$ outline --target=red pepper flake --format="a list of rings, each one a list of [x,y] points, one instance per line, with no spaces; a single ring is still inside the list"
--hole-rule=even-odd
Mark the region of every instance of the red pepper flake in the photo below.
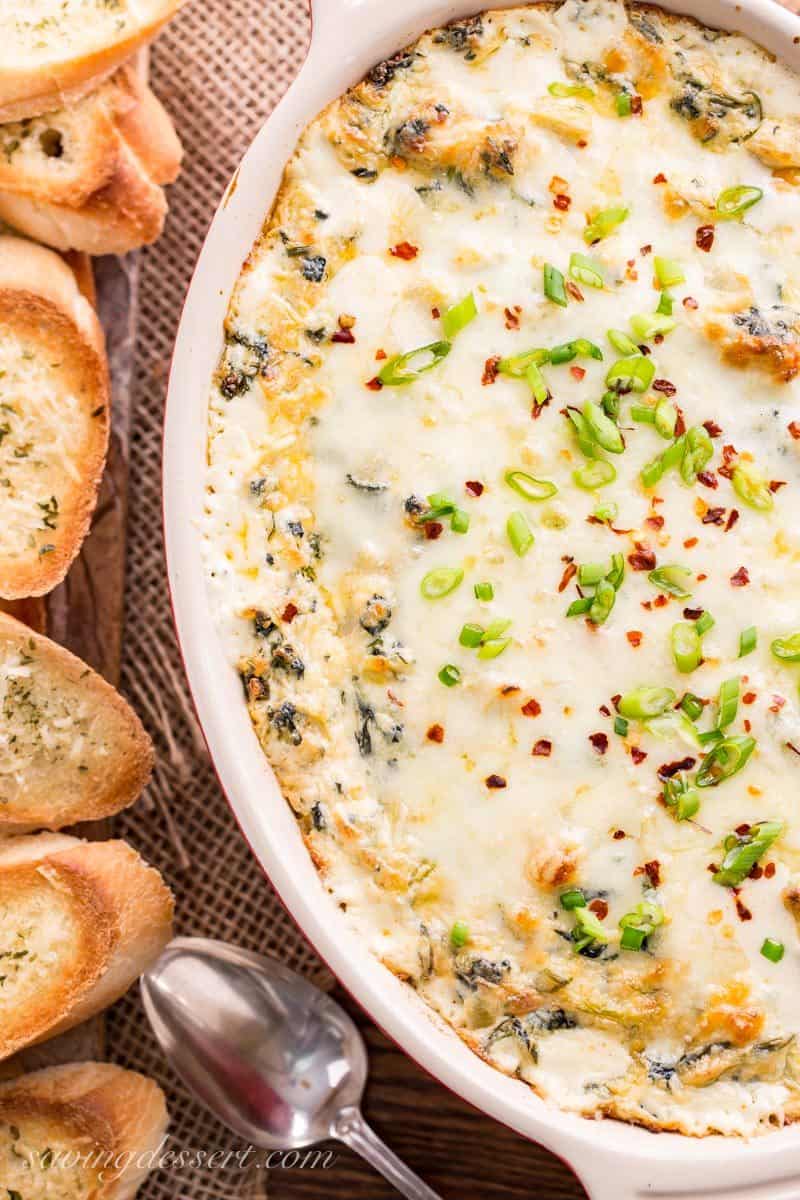
[[[748,585],[750,581],[749,574],[747,568],[742,566],[731,576],[730,581],[731,585],[735,587],[742,587]]]
[[[586,374],[586,370],[582,367],[578,365],[574,365],[570,367],[570,373],[576,381],[582,381]]]
[[[698,473],[697,478],[703,485],[711,489],[717,489],[719,485],[717,476],[712,471],[705,471]]]
[[[690,549],[695,547],[698,543],[698,539],[696,537],[692,537],[683,541],[683,545],[685,549]]]
[[[571,199],[567,194],[559,193],[554,197],[553,202],[555,208],[562,211],[568,211],[571,204]]]
[[[546,739],[539,739],[534,745],[532,751],[532,756],[550,757],[552,749],[552,742]]]
[[[440,309],[435,305],[431,310],[431,314],[433,319],[439,319],[441,315]]]
[[[577,566],[571,561],[565,568],[558,586],[558,592],[561,593],[565,590],[571,580],[577,573]]]
[[[470,480],[465,482],[465,488],[469,493],[475,497],[480,497],[484,491],[484,485],[479,481]]]
[[[696,759],[691,756],[686,756],[682,759],[663,764],[658,769],[657,774],[659,778],[663,780],[672,778],[680,772],[685,770],[689,770],[696,764]]]
[[[773,713],[777,713],[786,705],[786,699],[781,696],[773,694],[771,698],[772,702],[769,706],[769,711]]]
[[[683,611],[683,617],[689,621],[697,620],[702,616],[704,611],[702,607],[693,608],[691,607],[686,607]]]
[[[576,283],[571,280],[567,280],[565,283],[565,290],[570,297],[577,302],[584,302],[584,296],[581,290]]]
[[[380,361],[385,360],[387,357],[386,351],[379,347],[375,354],[375,360]]]
[[[628,556],[628,561],[632,569],[638,571],[649,571],[655,568],[656,564],[656,558],[655,554],[645,542],[635,542],[636,551]]]
[[[660,333],[656,333],[653,338],[654,344],[659,345],[663,343],[664,339],[664,335]]]
[[[632,746],[630,750],[631,757],[634,765],[640,765],[647,757],[647,753],[635,746]]]
[[[520,306],[516,305],[511,308],[507,307],[504,308],[505,326],[506,330],[518,330],[520,324],[519,315],[522,311]]]
[[[754,703],[757,698],[757,693],[752,691],[748,691],[743,694],[742,699],[742,703],[746,705],[750,705]]]
[[[734,508],[730,512],[725,525],[725,532],[728,532],[735,525],[739,518],[739,514],[738,510]]]
[[[711,524],[719,526],[723,524],[725,517],[725,507],[709,507],[706,511],[702,518],[702,525]]]
[[[640,247],[640,253],[642,256],[646,256],[652,253],[652,244],[647,244]]]
[[[655,597],[653,603],[654,607],[658,608],[662,608],[666,606],[669,602],[669,597],[662,593]]]
[[[631,95],[631,115],[641,115],[643,108],[643,101],[641,95]]]
[[[677,412],[678,413],[674,433],[676,437],[680,437],[686,430],[686,425],[684,415],[682,410],[678,407]]]
[[[436,521],[430,521],[425,523],[425,536],[427,540],[437,540],[441,535],[443,531],[443,524]]]
[[[507,782],[505,778],[497,774],[491,774],[486,778],[485,783],[486,787],[490,789],[502,789],[507,787]]]
[[[622,697],[622,693],[618,693],[611,696],[611,701],[616,711],[619,711],[619,702]]]
[[[699,573],[696,577],[698,582],[703,582],[708,578],[707,574],[703,573]]]
[[[765,865],[764,869],[764,873],[765,877],[769,879],[773,878],[776,872],[776,867],[774,862],[770,862]]]
[[[660,883],[660,864],[658,860],[652,860],[637,868],[633,872],[634,876],[646,875],[652,887],[657,888]]]
[[[716,438],[722,435],[723,430],[714,420],[707,420],[702,423],[710,438]]]
[[[776,493],[782,487],[786,486],[786,481],[774,480],[769,481],[769,488],[772,493]]]
[[[438,723],[430,726],[427,731],[426,736],[429,741],[440,744],[444,741],[444,728]]]
[[[499,372],[500,356],[492,356],[485,361],[481,382],[484,386],[489,385],[494,383]]]
[[[404,261],[413,260],[417,255],[419,251],[417,247],[407,241],[403,241],[390,248],[389,254]]]
[[[737,457],[737,451],[733,445],[727,444],[723,446],[723,464],[717,468],[719,474],[727,478],[731,478],[735,461]]]
[[[764,873],[763,868],[756,862],[751,869],[748,875],[748,879],[756,880],[761,879]]]
[[[663,528],[665,521],[664,517],[659,514],[649,515],[645,520],[645,524],[654,529],[659,530]]]
[[[608,913],[608,905],[606,901],[598,897],[594,899],[589,903],[588,908],[597,916],[599,920],[604,920]]]
[[[351,328],[343,328],[339,327],[332,335],[331,339],[332,343],[343,344],[351,344],[355,343],[355,337]]]
[[[500,693],[502,696],[506,696],[514,694],[521,690],[518,685],[506,684],[500,687]]]
[[[531,698],[521,707],[521,711],[524,716],[533,718],[539,716],[542,710],[541,705],[535,698]]]
[[[711,873],[716,873],[719,869],[718,864],[714,863],[708,863],[706,869]]]
[[[653,178],[652,183],[655,185],[663,184],[667,182],[667,177],[662,173],[660,172]]]
[[[371,390],[376,391],[380,391],[384,386],[381,380],[376,376],[366,382],[366,387]]]
[[[735,901],[737,914],[742,922],[746,922],[752,920],[752,913],[741,900],[739,896],[736,894]]]
[[[634,630],[626,631],[626,637],[631,646],[635,648],[639,647],[642,641],[643,635],[641,631]]]
[[[611,712],[607,705],[603,704],[599,706],[598,710],[601,714],[610,718]]]
[[[587,141],[583,139],[579,139],[576,144],[577,148],[583,149],[588,145]]]
[[[705,225],[697,228],[695,238],[696,246],[701,250],[705,252],[710,252],[714,242],[715,230],[713,225]]]
[[[690,296],[688,296],[683,299],[682,303],[685,308],[689,310],[698,310],[698,304],[697,300]]]
[[[653,382],[651,386],[653,390],[670,397],[675,395],[677,391],[676,386],[669,380],[661,378],[657,378]]]
[[[589,735],[589,740],[596,753],[603,756],[607,751],[609,742],[608,737],[604,732],[598,732]]]
[[[650,600],[641,602],[641,607],[648,611],[651,611],[653,606]]]
[[[622,840],[626,838],[626,832],[620,829],[616,829],[612,835],[614,840]]]
[[[282,620],[287,623],[291,623],[299,611],[295,603],[289,602],[286,606],[282,614]]]
[[[800,422],[794,421],[789,423],[787,428],[792,438],[796,440],[800,439]]]

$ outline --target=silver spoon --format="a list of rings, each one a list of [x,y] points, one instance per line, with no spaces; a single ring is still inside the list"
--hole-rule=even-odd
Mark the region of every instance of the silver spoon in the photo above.
[[[260,1149],[298,1149],[329,1138],[339,1139],[364,1158],[409,1200],[441,1200],[436,1194],[389,1149],[365,1122],[359,1107],[367,1075],[367,1058],[363,1041],[353,1021],[335,1001],[279,962],[209,938],[176,938],[140,980],[146,1014],[167,1059],[195,1096],[230,1129]]]

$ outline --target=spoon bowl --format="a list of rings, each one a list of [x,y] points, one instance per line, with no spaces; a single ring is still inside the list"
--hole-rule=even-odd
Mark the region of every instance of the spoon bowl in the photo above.
[[[165,1056],[192,1092],[230,1129],[255,1146],[267,1149],[298,1149],[329,1138],[341,1139],[370,1161],[403,1194],[415,1200],[438,1200],[434,1193],[385,1146],[364,1121],[358,1108],[367,1077],[367,1058],[363,1040],[349,1015],[331,998],[280,962],[211,939],[182,938],[174,939],[140,981],[145,1011]]]

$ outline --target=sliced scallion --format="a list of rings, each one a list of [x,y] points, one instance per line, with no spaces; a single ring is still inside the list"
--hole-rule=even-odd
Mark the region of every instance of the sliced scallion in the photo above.
[[[695,816],[700,806],[700,796],[696,788],[692,786],[684,775],[680,774],[664,780],[664,800],[678,821],[687,820]]]
[[[404,386],[411,383],[438,365],[450,352],[452,344],[448,341],[436,341],[396,356],[387,360],[377,377],[384,386]]]
[[[613,724],[613,728],[615,733],[623,737],[627,736],[629,729],[628,721],[624,718],[619,716],[615,716]]]
[[[640,354],[638,346],[624,331],[609,329],[606,335],[612,346],[621,354],[627,356]]]
[[[698,770],[696,781],[697,786],[702,788],[716,786],[733,776],[745,766],[756,746],[755,738],[744,735],[730,735],[717,742],[703,760]]]
[[[697,476],[705,467],[712,457],[714,452],[713,446],[710,436],[704,426],[694,426],[687,430],[685,436],[685,447],[680,467],[681,477],[685,484],[692,485],[696,480]]]
[[[563,274],[551,264],[545,263],[543,269],[543,288],[545,296],[552,302],[562,307],[567,307],[568,302]]]
[[[660,293],[659,300],[656,310],[656,313],[669,317],[673,316],[674,304],[674,300],[672,296],[668,291],[665,290]]]
[[[620,945],[621,949],[642,950],[645,942],[664,921],[664,912],[660,905],[652,901],[643,901],[638,904],[634,910],[624,915],[619,922],[619,926],[622,931]]]
[[[443,686],[452,687],[459,683],[461,678],[461,673],[459,668],[452,664],[447,664],[442,667],[438,673],[438,677]]]
[[[595,913],[587,905],[573,909],[576,923],[572,936],[576,954],[594,945],[604,945],[608,943],[609,939],[608,933]]]
[[[485,635],[485,631],[483,627],[472,623],[468,623],[462,626],[459,636],[459,643],[463,646],[469,648],[476,648],[480,645]]]
[[[643,404],[637,404],[635,403],[631,405],[630,412],[631,419],[639,423],[643,423],[655,425],[655,417],[656,411],[655,407],[650,406]]]
[[[776,964],[780,962],[784,956],[785,948],[783,943],[768,937],[763,940],[760,950],[761,955],[771,962]]]
[[[718,701],[718,709],[716,725],[719,730],[723,730],[732,723],[736,716],[738,709],[740,689],[740,678],[736,676],[723,682],[720,687]]]
[[[615,98],[615,106],[616,112],[619,117],[626,117],[631,115],[632,111],[632,99],[630,94],[626,92],[619,92]]]
[[[617,518],[619,510],[616,502],[611,501],[597,506],[592,514],[595,519],[609,524]],[[610,463],[605,465],[611,466]],[[603,460],[595,460],[599,462]],[[583,487],[583,484],[578,485]],[[592,464],[586,464],[587,466]]]
[[[457,920],[453,924],[450,930],[450,942],[454,949],[460,949],[464,947],[469,940],[470,934],[469,927],[465,921],[461,920]]]
[[[691,577],[692,573],[690,569],[677,564],[666,564],[653,570],[648,575],[649,581],[661,591],[680,599],[686,599],[691,596],[691,592],[686,586],[687,580]]]
[[[526,500],[535,501],[541,501],[546,500],[557,494],[558,489],[556,485],[549,481],[539,480],[529,473],[519,470],[507,471],[504,477],[507,485]]]
[[[469,324],[477,315],[477,309],[473,293],[469,292],[466,296],[446,310],[442,316],[442,328],[446,339],[451,340]]]
[[[771,642],[771,651],[774,657],[787,662],[796,662],[800,661],[800,631],[792,634],[779,637],[775,639]]]
[[[516,355],[506,357],[501,359],[498,365],[499,372],[516,378],[524,378],[531,364],[540,366],[549,362],[549,351],[544,348],[535,348]]]
[[[561,894],[560,899],[561,906],[568,911],[578,908],[585,907],[587,902],[583,892],[579,889],[569,889]]]
[[[685,274],[680,263],[672,259],[656,255],[654,259],[654,272],[660,288],[664,289],[672,287],[685,282]]]
[[[654,717],[659,716],[674,703],[676,696],[673,690],[667,687],[645,686],[640,686],[622,695],[619,700],[617,705],[619,713],[623,716],[631,719],[644,720]]]
[[[601,265],[594,259],[578,252],[573,252],[570,258],[569,273],[573,279],[587,286],[600,289],[605,285]]]
[[[736,887],[742,884],[758,861],[770,848],[783,831],[785,824],[781,821],[764,821],[753,824],[745,834],[731,834],[725,841],[726,854],[720,867],[712,877],[715,883],[728,887]]]
[[[732,485],[738,496],[751,507],[763,511],[770,511],[774,506],[774,499],[767,480],[757,470],[751,463],[739,460],[734,467],[731,478]]]
[[[423,578],[419,587],[424,598],[432,600],[442,598],[453,592],[463,581],[464,573],[461,568],[440,567],[432,569]]]
[[[494,588],[492,583],[488,581],[479,582],[474,585],[474,594],[477,600],[486,602],[491,601],[494,597]]]
[[[712,614],[706,609],[699,618],[695,622],[695,627],[699,636],[701,637],[711,629],[715,625],[715,620]]]
[[[605,578],[606,572],[606,568],[605,564],[599,563],[587,563],[579,565],[577,577],[578,584],[583,587],[596,585],[601,579]]]
[[[756,649],[758,637],[756,626],[749,626],[740,633],[738,657],[741,658],[747,656]]]
[[[677,425],[678,413],[674,405],[668,399],[662,398],[656,405],[654,413],[654,422],[657,432],[664,438],[671,441],[674,437],[675,429]]]
[[[630,326],[638,340],[642,342],[650,340],[657,335],[664,335],[670,332],[675,328],[677,323],[673,317],[655,312],[648,314],[634,314],[630,319]]]
[[[694,623],[688,622],[679,622],[672,626],[671,635],[671,644],[673,656],[677,668],[681,673],[688,674],[695,670],[702,661],[702,643]]]
[[[737,219],[762,199],[764,194],[762,189],[754,186],[740,185],[725,189],[718,195],[715,208],[718,217],[724,219]]]
[[[538,406],[545,404],[549,395],[549,390],[540,368],[537,364],[532,362],[528,367],[525,373],[526,380],[531,390],[535,404]]]
[[[605,622],[614,606],[616,598],[616,590],[613,584],[607,579],[603,579],[598,583],[588,611],[588,620],[595,625],[600,625]]]
[[[489,660],[497,657],[509,646],[511,638],[487,638],[481,645],[478,651],[477,658],[484,660]]]
[[[681,708],[688,718],[693,721],[697,720],[702,714],[704,710],[704,705],[702,700],[694,694],[687,692],[681,700]]]
[[[624,443],[621,432],[615,422],[605,415],[601,407],[591,400],[586,400],[583,409],[583,417],[594,441],[601,447],[611,453],[618,454],[622,453],[624,449]]]
[[[456,508],[452,514],[450,523],[452,531],[460,534],[464,534],[468,531],[470,523],[470,516],[464,509]]]
[[[606,386],[618,391],[632,391],[643,394],[650,386],[655,375],[655,365],[650,357],[638,353],[618,360],[610,368],[606,376]]]
[[[524,557],[534,544],[534,535],[524,514],[519,511],[514,511],[508,516],[506,527],[508,537],[514,551],[518,557]]]
[[[581,451],[587,458],[594,459],[598,457],[598,448],[591,431],[582,413],[575,408],[568,408],[566,414],[573,427],[578,445]]]
[[[629,209],[621,206],[616,206],[598,212],[584,229],[583,234],[584,239],[588,244],[592,244],[603,239],[613,233],[616,228],[625,221],[629,214]]]
[[[592,99],[595,94],[592,88],[585,85],[574,83],[571,84],[559,81],[553,81],[548,86],[548,91],[550,95],[559,98],[569,98]]]

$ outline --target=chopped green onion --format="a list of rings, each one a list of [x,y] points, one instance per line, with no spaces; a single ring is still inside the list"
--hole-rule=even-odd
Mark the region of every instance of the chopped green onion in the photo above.
[[[751,626],[740,632],[738,657],[741,658],[747,656],[756,649],[758,636],[756,626]],[[800,643],[798,648],[800,651]]]
[[[573,279],[593,288],[602,288],[604,284],[604,278],[601,265],[594,259],[578,252],[573,252],[570,258],[569,273]]]
[[[617,360],[611,367],[606,377],[606,385],[620,392],[633,391],[639,393],[647,391],[655,375],[655,365],[651,358],[641,354],[637,354]]]
[[[651,424],[655,425],[655,415],[656,411],[655,407],[647,405],[635,403],[631,405],[630,412],[631,419],[637,422]]]
[[[686,622],[679,622],[672,626],[671,635],[671,645],[674,660],[678,670],[682,673],[687,674],[695,670],[702,663],[702,644],[694,623]]]
[[[588,223],[583,232],[584,239],[588,244],[592,244],[603,239],[612,233],[629,216],[629,208],[618,206],[598,212],[592,221]]]
[[[511,641],[511,638],[495,638],[485,640],[481,645],[478,651],[477,658],[484,660],[488,660],[496,658],[507,648]]]
[[[659,301],[656,309],[656,313],[671,317],[673,314],[674,300],[671,294],[665,290],[660,293]]]
[[[537,406],[545,404],[549,395],[549,390],[543,375],[538,365],[532,362],[527,369],[525,377],[533,395],[534,401]]]
[[[760,949],[760,954],[773,963],[778,963],[782,960],[785,950],[784,944],[771,938],[767,937],[764,940]]]
[[[468,531],[470,523],[470,516],[464,509],[456,508],[451,517],[451,531],[461,534],[465,534]]]
[[[624,579],[625,569],[624,556],[620,553],[613,553],[611,557],[611,567],[605,578],[611,583],[615,590],[619,590]]]
[[[629,729],[629,725],[627,720],[619,716],[615,716],[613,724],[613,728],[615,733],[623,737],[627,736]]]
[[[588,613],[588,618],[592,624],[599,625],[605,622],[614,606],[616,598],[616,588],[609,580],[605,579],[598,582]]]
[[[591,607],[593,598],[589,596],[580,597],[572,602],[566,611],[566,617],[570,618],[576,616],[587,614]]]
[[[730,778],[745,766],[756,746],[756,741],[751,737],[743,735],[732,735],[724,738],[716,744],[703,760],[697,773],[696,782],[697,786],[702,788],[716,786]]]
[[[615,502],[611,501],[596,507],[592,515],[595,519],[605,523],[611,523],[618,517],[618,506]],[[584,486],[580,483],[579,486]],[[606,465],[611,466],[611,464]]]
[[[441,567],[432,569],[423,578],[420,585],[421,594],[424,598],[432,600],[442,598],[455,590],[462,582],[465,572],[460,568]]]
[[[445,311],[442,316],[442,326],[445,337],[450,341],[471,322],[477,315],[477,309],[473,293],[469,292],[466,296]]]
[[[552,347],[549,352],[550,356],[550,363],[553,365],[561,365],[571,361],[577,356],[577,350],[574,342],[569,342]]]
[[[587,458],[594,459],[599,457],[598,447],[583,415],[579,410],[569,407],[565,412],[573,427],[579,449]]]
[[[511,513],[507,521],[506,528],[508,537],[514,550],[518,557],[524,557],[534,544],[534,535],[524,514],[518,510]]]
[[[609,940],[608,933],[594,912],[588,907],[579,907],[574,910],[576,924],[573,932],[574,950],[579,953],[591,945],[597,944],[606,945]]]
[[[646,931],[633,927],[628,927],[623,929],[620,941],[620,945],[621,949],[636,951],[641,950],[647,937]]]
[[[387,360],[377,377],[384,386],[403,386],[411,383],[436,366],[449,354],[452,344],[448,341],[437,341],[396,356]]]
[[[550,498],[556,494],[558,489],[554,483],[537,479],[530,474],[520,470],[507,471],[504,477],[506,484],[525,499],[532,501],[542,501]]]
[[[740,217],[750,208],[760,201],[764,195],[763,190],[754,186],[741,185],[725,189],[718,195],[716,202],[716,215],[723,219],[735,219]]]
[[[621,354],[628,356],[641,354],[637,345],[624,331],[611,329],[607,331],[607,337],[612,346]]]
[[[494,588],[491,582],[485,581],[474,584],[474,594],[476,598],[481,601],[491,601],[494,597]]]
[[[438,673],[438,677],[441,683],[448,687],[452,687],[459,683],[461,678],[461,673],[459,668],[452,664],[447,664],[442,667]]]
[[[594,490],[608,485],[616,479],[617,473],[612,463],[599,459],[595,459],[583,464],[573,472],[573,480],[577,486],[585,490]],[[614,509],[613,515],[599,519],[613,520],[616,515],[616,506],[606,506]],[[595,515],[601,513],[598,508]]]
[[[550,351],[543,348],[535,348],[516,355],[506,357],[501,359],[498,365],[499,372],[516,378],[524,378],[531,365],[542,366],[550,361]]]
[[[701,699],[692,693],[687,692],[681,700],[681,708],[688,718],[693,721],[697,720],[702,714],[705,707]]]
[[[762,821],[750,827],[747,833],[742,835],[732,834],[725,841],[726,854],[720,868],[712,877],[715,883],[728,887],[737,887],[746,879],[757,862],[769,849],[783,831],[785,825],[780,821]]]
[[[748,462],[739,460],[733,469],[731,480],[734,489],[741,499],[751,507],[763,511],[770,511],[774,505],[774,499],[767,480]]]
[[[619,92],[615,98],[615,104],[616,112],[619,117],[626,117],[631,115],[632,109],[632,103],[630,94],[626,92]]]
[[[657,431],[664,439],[673,440],[678,416],[677,408],[665,398],[658,401],[655,408],[654,417],[654,423]]]
[[[698,634],[701,637],[713,627],[715,623],[715,619],[710,612],[705,610],[695,623],[695,627]]]
[[[606,576],[606,568],[604,564],[596,563],[589,563],[579,565],[577,578],[579,586],[593,586],[600,582]]]
[[[617,705],[619,713],[623,716],[631,719],[646,720],[650,718],[659,716],[674,703],[676,696],[673,690],[667,687],[641,686],[621,696]]]
[[[630,326],[639,341],[647,341],[658,335],[664,335],[670,332],[675,328],[677,323],[673,317],[655,312],[651,314],[636,314],[630,317]]]
[[[460,949],[466,945],[470,936],[469,926],[464,920],[458,920],[453,923],[450,932],[450,942],[453,948]]]
[[[429,505],[433,508],[439,509],[441,513],[451,513],[455,508],[455,501],[450,498],[446,493],[430,493],[427,498]]]
[[[734,677],[723,682],[720,687],[718,702],[718,711],[716,725],[719,730],[723,730],[732,723],[736,716],[738,709],[740,686],[740,677]]]
[[[681,476],[684,483],[691,485],[713,456],[714,450],[710,436],[705,428],[701,425],[691,427],[684,436],[686,440],[684,452],[680,467]]]
[[[686,599],[691,596],[691,592],[686,586],[686,581],[691,577],[692,573],[690,569],[677,564],[666,564],[651,571],[648,575],[648,580],[660,590],[680,599]]]
[[[583,892],[579,889],[569,889],[561,894],[560,899],[561,906],[566,910],[572,910],[586,906],[586,900]]]
[[[792,662],[800,661],[800,632],[776,638],[771,643],[771,651],[773,656],[783,661]]]
[[[686,434],[683,434],[664,451],[643,468],[640,475],[643,485],[647,488],[655,486],[667,471],[680,463],[685,452],[686,444]]]
[[[675,260],[657,255],[654,258],[654,272],[660,288],[665,289],[685,282],[686,278],[681,264]]]
[[[596,344],[585,338],[580,337],[572,341],[569,345],[574,348],[579,357],[589,357],[599,361],[603,361],[603,352]]]
[[[611,453],[618,454],[624,451],[624,443],[621,432],[615,422],[605,415],[600,406],[588,399],[583,406],[583,416],[591,435],[599,446]]]
[[[512,623],[511,619],[505,618],[499,618],[490,623],[485,632],[483,641],[493,640],[497,638],[509,628]]]
[[[459,635],[459,643],[463,646],[470,648],[474,648],[479,647],[485,636],[485,630],[481,626],[471,623],[467,623],[462,628]]]
[[[573,97],[583,99],[592,99],[595,94],[591,88],[585,85],[564,83],[556,80],[548,85],[548,92],[553,96],[559,98],[569,98]]]
[[[565,287],[565,282],[563,274],[551,264],[545,263],[543,269],[543,288],[545,296],[554,303],[562,307],[566,307],[568,303]]]
[[[637,905],[634,910],[626,914],[620,919],[619,926],[623,932],[620,941],[621,949],[641,950],[645,942],[664,921],[664,915],[662,907],[653,901],[643,901]]]
[[[716,745],[723,740],[723,735],[718,729],[713,729],[699,734],[698,739],[699,745],[703,747],[710,745]]]
[[[664,781],[664,801],[671,810],[678,821],[687,820],[695,816],[700,806],[700,796],[696,788],[689,783],[685,776],[677,775]]]
[[[659,716],[650,718],[643,723],[645,729],[653,735],[666,740],[673,740],[678,737],[688,745],[696,749],[700,748],[700,741],[698,733],[694,725],[682,710],[673,708]]]

